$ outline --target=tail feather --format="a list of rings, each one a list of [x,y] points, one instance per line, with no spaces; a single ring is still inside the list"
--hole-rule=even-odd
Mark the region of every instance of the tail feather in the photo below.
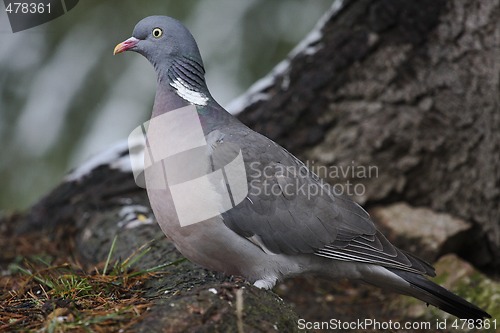
[[[411,289],[404,292],[410,295],[435,306],[445,311],[462,319],[473,319],[492,318],[489,314],[478,307],[472,304],[419,274],[390,268],[386,268],[406,281],[410,283]]]

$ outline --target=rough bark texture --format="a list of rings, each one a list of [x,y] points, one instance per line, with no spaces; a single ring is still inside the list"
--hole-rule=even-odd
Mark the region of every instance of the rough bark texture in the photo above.
[[[313,54],[302,53],[292,59],[290,68],[275,78],[274,84],[265,90],[271,97],[247,106],[239,119],[281,144],[304,160],[315,161],[315,165],[348,167],[353,166],[377,166],[376,176],[350,179],[355,183],[362,183],[367,190],[358,198],[368,206],[404,201],[414,206],[423,206],[439,212],[446,212],[471,224],[474,228],[459,253],[487,272],[498,274],[500,265],[500,23],[500,1],[447,1],[441,0],[411,1],[348,1],[339,14],[330,19],[322,30],[323,35],[317,52]]]

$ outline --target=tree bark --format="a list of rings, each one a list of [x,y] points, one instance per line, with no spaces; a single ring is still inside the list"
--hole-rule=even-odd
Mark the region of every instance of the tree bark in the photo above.
[[[274,140],[315,166],[358,171],[375,165],[377,172],[366,176],[349,173],[346,178],[354,184],[362,184],[364,189],[356,198],[367,207],[404,201],[414,206],[423,206],[461,218],[474,226],[459,251],[461,255],[485,271],[498,274],[500,270],[500,107],[500,1],[457,1],[433,0],[419,1],[361,0],[346,2],[339,13],[331,17],[321,29],[322,39],[297,54],[273,76],[266,80],[271,83],[247,96],[246,104],[239,118],[250,127]],[[329,179],[333,184],[346,180],[331,171]]]

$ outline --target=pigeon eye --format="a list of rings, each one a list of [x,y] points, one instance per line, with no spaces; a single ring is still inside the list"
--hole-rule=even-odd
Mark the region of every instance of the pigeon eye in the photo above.
[[[157,27],[152,30],[152,33],[153,37],[158,38],[160,38],[163,34],[163,33],[162,29]]]

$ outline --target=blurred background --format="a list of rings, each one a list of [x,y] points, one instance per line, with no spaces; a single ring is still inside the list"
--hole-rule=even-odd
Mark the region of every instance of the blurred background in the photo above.
[[[66,14],[44,25],[13,34],[4,7],[0,5],[0,136],[2,151],[0,162],[0,212],[26,208],[61,181],[64,174],[93,155],[126,138],[132,129],[149,119],[155,92],[156,78],[152,67],[141,55],[126,53],[113,58],[112,51],[116,44],[130,37],[134,26],[142,18],[151,15],[169,15],[181,20],[191,31],[197,40],[204,60],[208,85],[213,95],[222,105],[226,105],[274,67],[314,26],[317,21],[331,5],[332,0],[318,0],[305,2],[298,0],[267,1],[263,0],[192,0],[174,1],[84,0]]]

